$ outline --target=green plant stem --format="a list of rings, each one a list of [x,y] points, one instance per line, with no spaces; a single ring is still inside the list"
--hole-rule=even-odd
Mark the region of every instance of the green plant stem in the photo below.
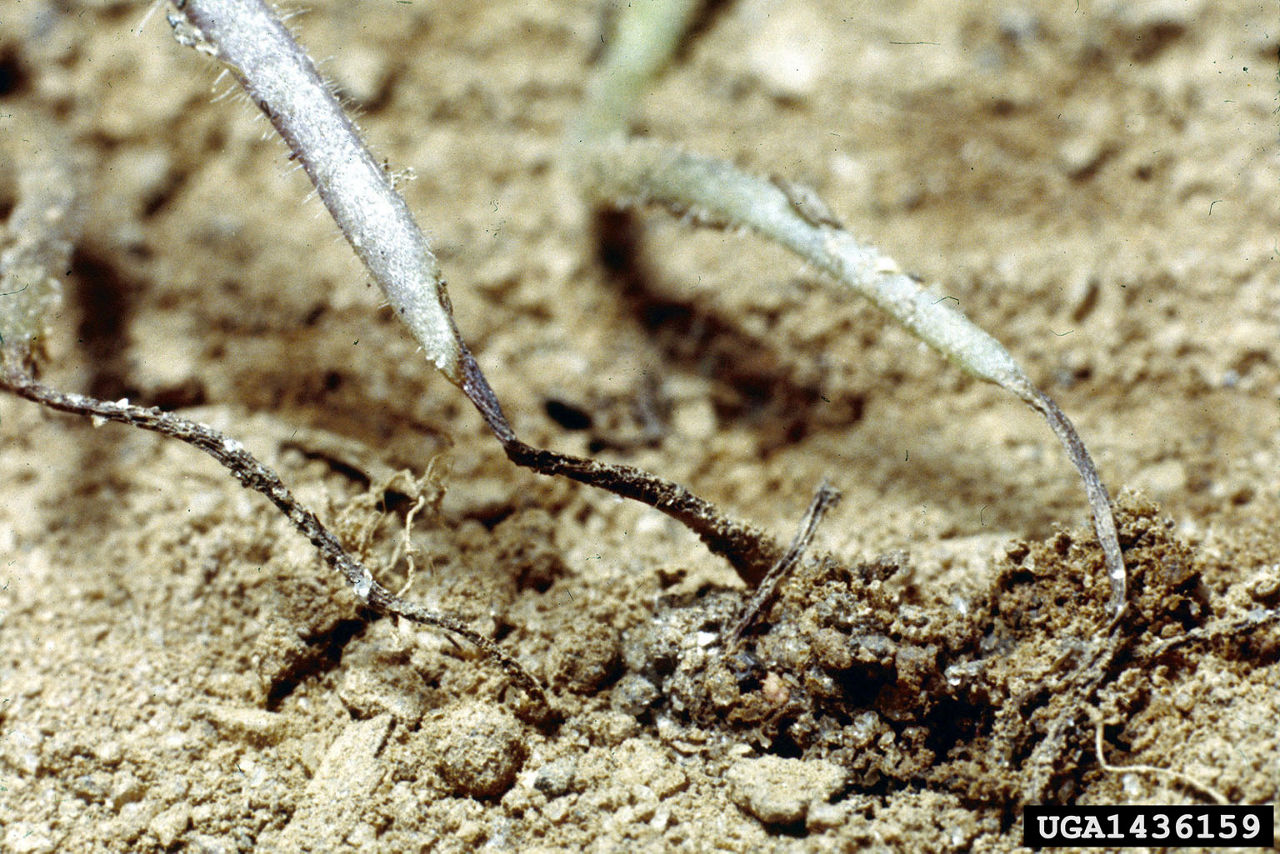
[[[0,255],[0,348],[38,349],[49,321],[61,303],[62,289],[59,274],[67,269],[80,223],[77,206],[76,167],[70,154],[54,135],[32,132],[29,137],[25,121],[21,132],[13,128],[11,118],[8,143],[11,147],[20,139],[31,140],[30,150],[23,152],[20,158],[9,152],[21,165],[17,175],[18,200],[7,222],[7,246]]]
[[[695,220],[729,226],[745,226],[787,248],[835,280],[875,303],[920,339],[971,374],[1024,395],[1032,384],[1004,348],[992,337],[972,324],[947,300],[923,288],[880,251],[860,244],[847,232],[815,220],[774,182],[754,176],[724,161],[685,152],[665,144],[646,139],[614,138],[583,147],[578,162],[579,179],[589,198],[599,204],[657,204],[679,214],[691,214]]]
[[[651,81],[673,55],[695,15],[703,5],[703,0],[639,0],[639,2],[615,2],[612,31],[609,37],[608,47],[590,80],[583,107],[569,126],[567,136],[571,142],[606,138],[624,132],[633,106],[647,90]]]
[[[627,137],[626,122],[651,81],[671,57],[699,4],[690,0],[657,0],[620,6],[612,38],[588,88],[588,98],[567,139],[567,160],[589,202],[608,207],[653,203],[698,223],[724,227],[747,227],[785,247],[841,285],[870,300],[922,341],[966,372],[1014,393],[1046,419],[1082,478],[1110,582],[1112,619],[1120,619],[1127,597],[1127,576],[1108,493],[1081,438],[1061,409],[1033,384],[1003,345],[963,315],[944,297],[924,287],[876,248],[861,244],[837,222],[814,191],[777,179],[765,180],[721,160],[690,153],[657,141]]]

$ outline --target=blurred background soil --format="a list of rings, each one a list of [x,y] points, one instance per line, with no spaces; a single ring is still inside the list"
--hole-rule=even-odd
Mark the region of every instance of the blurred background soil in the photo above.
[[[0,0],[0,216],[12,208],[13,175],[36,140],[15,132],[19,119],[65,135],[85,151],[85,221],[43,378],[62,388],[180,410],[242,439],[406,597],[464,616],[553,685],[566,721],[546,732],[520,721],[501,675],[443,636],[364,615],[342,583],[266,504],[192,449],[116,425],[100,427],[0,397],[0,845],[5,851],[658,850],[1013,850],[1021,827],[999,778],[940,785],[924,768],[855,781],[845,765],[686,715],[641,691],[624,653],[668,605],[741,588],[732,571],[661,514],[512,467],[464,399],[426,365],[265,123],[205,56],[177,45],[146,4],[92,0]],[[1266,2],[899,3],[854,5],[828,0],[721,2],[643,106],[636,131],[815,187],[848,227],[930,283],[1000,340],[1076,423],[1114,494],[1126,490],[1198,576],[1207,617],[1236,618],[1280,598],[1280,339],[1280,23]],[[971,380],[790,256],[747,235],[697,230],[656,212],[637,215],[641,275],[620,283],[597,262],[594,224],[557,159],[605,21],[596,2],[313,1],[291,24],[356,114],[373,150],[393,171],[441,257],[460,325],[516,428],[530,442],[649,468],[787,541],[823,477],[845,492],[814,545],[853,566],[892,554],[897,570],[880,594],[889,607],[963,615],[1021,555],[1050,555],[1066,529],[1088,546],[1083,489],[1044,423],[1003,392]],[[1170,768],[1243,803],[1280,798],[1280,678],[1275,627],[1124,673],[1144,684],[1143,703],[1108,721],[1109,762]],[[1079,803],[1202,802],[1203,794],[1166,776],[1101,770],[1088,731],[1072,747],[1069,798]],[[1063,571],[1101,604],[1107,593],[1088,550],[1062,551]],[[864,750],[893,751],[900,729]]]

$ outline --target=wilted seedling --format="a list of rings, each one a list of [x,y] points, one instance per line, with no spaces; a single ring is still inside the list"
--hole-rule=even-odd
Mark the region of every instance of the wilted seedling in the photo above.
[[[743,632],[788,565],[783,549],[762,531],[732,520],[682,486],[631,467],[578,458],[531,446],[519,439],[457,328],[438,261],[385,170],[376,162],[309,59],[262,0],[177,0],[168,18],[179,41],[221,60],[271,122],[308,175],[339,227],[436,368],[471,400],[512,461],[545,474],[565,476],[651,505],[686,525],[733,565],[749,584],[767,583],[737,627]],[[944,300],[922,286],[881,253],[854,240],[813,192],[780,179],[760,179],[726,163],[625,134],[625,122],[636,100],[670,56],[699,5],[691,0],[658,0],[620,7],[610,48],[595,71],[584,110],[569,129],[564,154],[588,201],[601,206],[656,204],[704,223],[748,228],[789,248],[841,285],[871,300],[916,336],[969,373],[1013,392],[1046,417],[1083,476],[1111,580],[1111,611],[1118,617],[1125,602],[1125,574],[1107,494],[1081,441],[1059,408],[1032,384],[1005,349]],[[133,424],[184,440],[213,455],[244,483],[270,498],[346,578],[361,599],[384,611],[458,633],[483,648],[539,700],[542,689],[513,659],[455,619],[418,608],[385,591],[288,492],[278,478],[227,437],[167,413],[60,393],[35,383],[26,368],[58,289],[53,272],[64,264],[72,237],[54,221],[32,232],[50,247],[28,254],[43,266],[38,285],[23,301],[0,303],[0,330],[5,333],[3,383],[13,392],[58,409]],[[33,220],[20,204],[9,224],[16,234],[25,234]],[[825,486],[814,503],[807,532],[834,498]],[[803,533],[789,553],[791,563],[807,541]]]
[[[1012,392],[1042,415],[1059,438],[1083,480],[1111,583],[1110,606],[1114,620],[1123,612],[1126,595],[1126,574],[1109,497],[1083,441],[1055,402],[1035,386],[1005,348],[939,294],[922,285],[874,247],[863,245],[845,230],[815,191],[781,178],[761,179],[720,160],[690,153],[668,144],[628,136],[626,124],[634,105],[669,58],[701,3],[696,0],[656,0],[648,3],[620,4],[614,35],[594,77],[586,106],[572,127],[567,141],[571,162],[585,193],[598,204],[612,206],[655,204],[699,224],[747,228],[787,248],[838,284],[871,301],[923,342],[971,375]]]

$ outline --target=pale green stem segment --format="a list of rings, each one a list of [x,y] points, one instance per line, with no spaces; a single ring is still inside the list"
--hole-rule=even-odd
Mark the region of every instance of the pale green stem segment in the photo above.
[[[779,180],[764,180],[721,160],[685,152],[667,144],[627,136],[625,123],[647,85],[644,75],[655,76],[673,52],[697,5],[685,0],[627,3],[620,11],[608,53],[598,65],[587,103],[568,140],[569,162],[589,200],[608,206],[655,203],[698,222],[729,227],[747,227],[787,248],[842,285],[867,298],[940,354],[969,374],[1009,390],[1042,414],[1059,438],[1083,480],[1110,580],[1113,620],[1121,616],[1127,597],[1127,577],[1109,497],[1089,454],[1070,421],[1047,395],[1038,390],[1004,347],[942,297],[904,273],[893,259],[859,242],[839,225],[813,191]]]
[[[354,126],[317,73],[309,58],[262,0],[178,0],[168,19],[180,41],[220,58],[275,127],[313,181],[319,195],[349,242],[434,364],[454,385],[461,385],[463,347],[453,319],[441,271],[427,241],[385,171],[373,160]]]
[[[606,138],[625,131],[633,107],[647,90],[651,81],[674,53],[704,0],[635,0],[631,2],[618,2],[608,48],[591,79],[583,108],[568,128],[568,139],[572,142]]]
[[[14,151],[7,152],[21,167],[17,175],[18,200],[7,222],[6,248],[0,255],[0,345],[11,355],[37,349],[61,301],[62,287],[59,275],[67,269],[74,241],[79,229],[76,201],[75,167],[69,154],[52,135],[44,134],[19,159]],[[11,122],[9,144],[28,138],[27,133],[14,130]]]

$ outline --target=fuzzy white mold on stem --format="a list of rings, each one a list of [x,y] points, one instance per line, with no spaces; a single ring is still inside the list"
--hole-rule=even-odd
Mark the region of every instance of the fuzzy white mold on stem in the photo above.
[[[405,202],[359,138],[358,132],[316,71],[312,62],[262,0],[179,0],[168,17],[178,39],[221,59],[278,131],[316,186],[318,193],[344,235],[437,368],[456,385],[462,384],[461,362],[463,350],[437,261]]]

